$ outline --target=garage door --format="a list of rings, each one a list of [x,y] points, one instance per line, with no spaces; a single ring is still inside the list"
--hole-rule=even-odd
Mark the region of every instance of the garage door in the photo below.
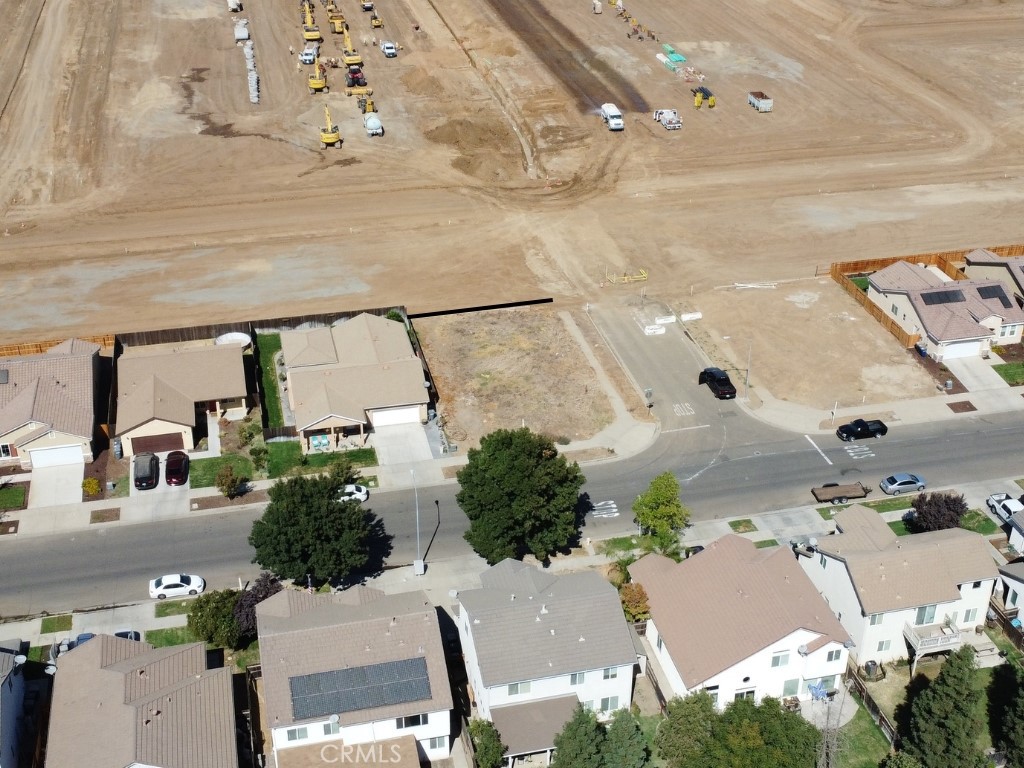
[[[135,454],[146,452],[158,453],[176,450],[183,450],[183,438],[181,433],[136,437],[131,440],[132,449]]]
[[[30,460],[33,467],[46,467],[84,463],[81,445],[60,447],[31,450],[29,452]]]
[[[420,419],[419,414],[419,406],[408,406],[406,407],[376,410],[370,412],[370,419],[374,427],[419,423]]]
[[[979,357],[981,342],[968,342],[970,343],[952,344],[944,347],[942,353],[943,359],[957,359],[969,357]]]

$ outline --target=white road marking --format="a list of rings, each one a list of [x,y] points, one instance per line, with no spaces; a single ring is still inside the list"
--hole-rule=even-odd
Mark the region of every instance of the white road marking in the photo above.
[[[666,430],[662,430],[662,434],[666,434],[676,432],[707,428],[711,426],[710,424],[701,425],[679,428],[675,428]]]
[[[612,500],[594,502],[593,507],[592,516],[595,518],[611,518],[619,516],[616,502]]]
[[[875,456],[871,449],[863,446],[846,446],[845,450],[852,459],[856,460],[873,457]]]
[[[813,440],[809,435],[805,435],[805,437],[826,462],[829,465],[833,465],[833,463],[826,455],[822,450]]]
[[[681,417],[684,416],[690,416],[695,415],[695,409],[688,403],[673,403],[673,410],[674,414]]]

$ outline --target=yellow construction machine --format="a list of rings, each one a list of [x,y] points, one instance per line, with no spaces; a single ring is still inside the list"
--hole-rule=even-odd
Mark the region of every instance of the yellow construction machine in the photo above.
[[[325,93],[329,93],[329,87],[327,83],[326,68],[321,64],[318,55],[314,60],[313,64],[314,70],[308,77],[308,83],[309,91],[311,95],[321,91]]]
[[[320,137],[321,147],[325,148],[330,145],[336,145],[340,147],[342,145],[342,141],[339,128],[337,124],[333,124],[330,112],[325,103],[324,108],[325,124],[320,130]]]
[[[370,18],[372,28],[383,28],[383,21],[381,17],[374,11]]]
[[[311,0],[304,0],[303,5],[303,39],[309,41],[316,41],[323,40],[319,28],[315,23],[313,12],[313,8]]]
[[[346,24],[342,30],[343,40],[343,52],[342,59],[344,64],[348,66],[353,65],[360,65],[364,62],[361,56],[355,48],[352,41]]]

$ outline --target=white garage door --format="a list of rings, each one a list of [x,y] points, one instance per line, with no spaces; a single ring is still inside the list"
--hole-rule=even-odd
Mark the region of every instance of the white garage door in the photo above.
[[[419,414],[419,406],[399,407],[401,408],[384,409],[371,411],[370,415],[371,421],[374,427],[419,423],[420,419]]]
[[[82,448],[78,445],[62,447],[39,449],[29,451],[30,460],[33,467],[48,467],[61,465],[80,464],[84,463]]]
[[[943,359],[956,359],[970,357],[978,357],[980,354],[981,341],[963,343],[948,345],[944,348],[942,353]]]

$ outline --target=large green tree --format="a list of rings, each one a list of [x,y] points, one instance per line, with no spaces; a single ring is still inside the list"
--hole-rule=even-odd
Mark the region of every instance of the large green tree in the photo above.
[[[564,726],[561,732],[554,737],[555,754],[551,762],[552,768],[602,768],[602,750],[606,733],[593,712],[578,703],[573,716]]]
[[[1011,679],[1016,678],[1002,721],[1002,731],[1003,749],[1005,750],[1008,764],[1012,766],[1024,766],[1024,677],[1014,665]]]
[[[241,636],[234,611],[240,592],[228,589],[208,592],[198,597],[192,602],[187,620],[187,626],[198,639],[220,646],[233,649],[238,647]]]
[[[907,737],[904,742],[904,749],[918,759],[924,768],[947,768],[952,765],[961,768],[982,768],[988,763],[976,744],[977,735],[985,727],[980,714],[983,694],[976,684],[973,646],[965,645],[950,655],[939,674],[913,701]]]
[[[550,439],[523,428],[516,430],[498,430],[482,438],[480,448],[468,451],[468,464],[456,475],[461,487],[455,499],[471,522],[465,537],[475,551],[492,564],[507,558],[521,559],[527,553],[543,560],[568,545],[579,532],[577,506],[584,479],[577,463],[570,464],[558,452]]]
[[[255,639],[258,633],[258,628],[255,608],[257,604],[277,593],[283,588],[277,576],[265,571],[260,574],[249,588],[240,594],[234,608],[234,614],[240,635],[244,639]]]
[[[248,540],[255,550],[254,562],[283,578],[304,580],[307,574],[320,581],[346,578],[366,566],[369,560],[369,548],[374,516],[354,501],[338,501],[342,477],[331,475],[300,476],[277,482],[269,491],[270,502],[263,516],[254,523]]]
[[[916,758],[905,752],[895,752],[885,757],[880,764],[880,768],[924,768]]]
[[[655,534],[674,534],[683,529],[689,522],[691,512],[680,502],[680,485],[674,474],[666,471],[652,480],[647,491],[637,496],[632,506],[632,510],[640,527]]]
[[[675,698],[668,702],[665,720],[661,722],[655,736],[655,747],[671,768],[686,768],[699,765],[699,761],[709,748],[714,737],[715,726],[720,716],[711,697],[708,693],[701,691],[682,698]]]
[[[474,748],[476,768],[501,768],[504,764],[504,753],[507,747],[502,743],[500,734],[490,721],[479,719],[470,720],[468,729]]]
[[[607,729],[601,756],[603,768],[644,768],[649,760],[649,752],[646,741],[638,723],[630,711],[625,709],[615,711],[612,721]]]

